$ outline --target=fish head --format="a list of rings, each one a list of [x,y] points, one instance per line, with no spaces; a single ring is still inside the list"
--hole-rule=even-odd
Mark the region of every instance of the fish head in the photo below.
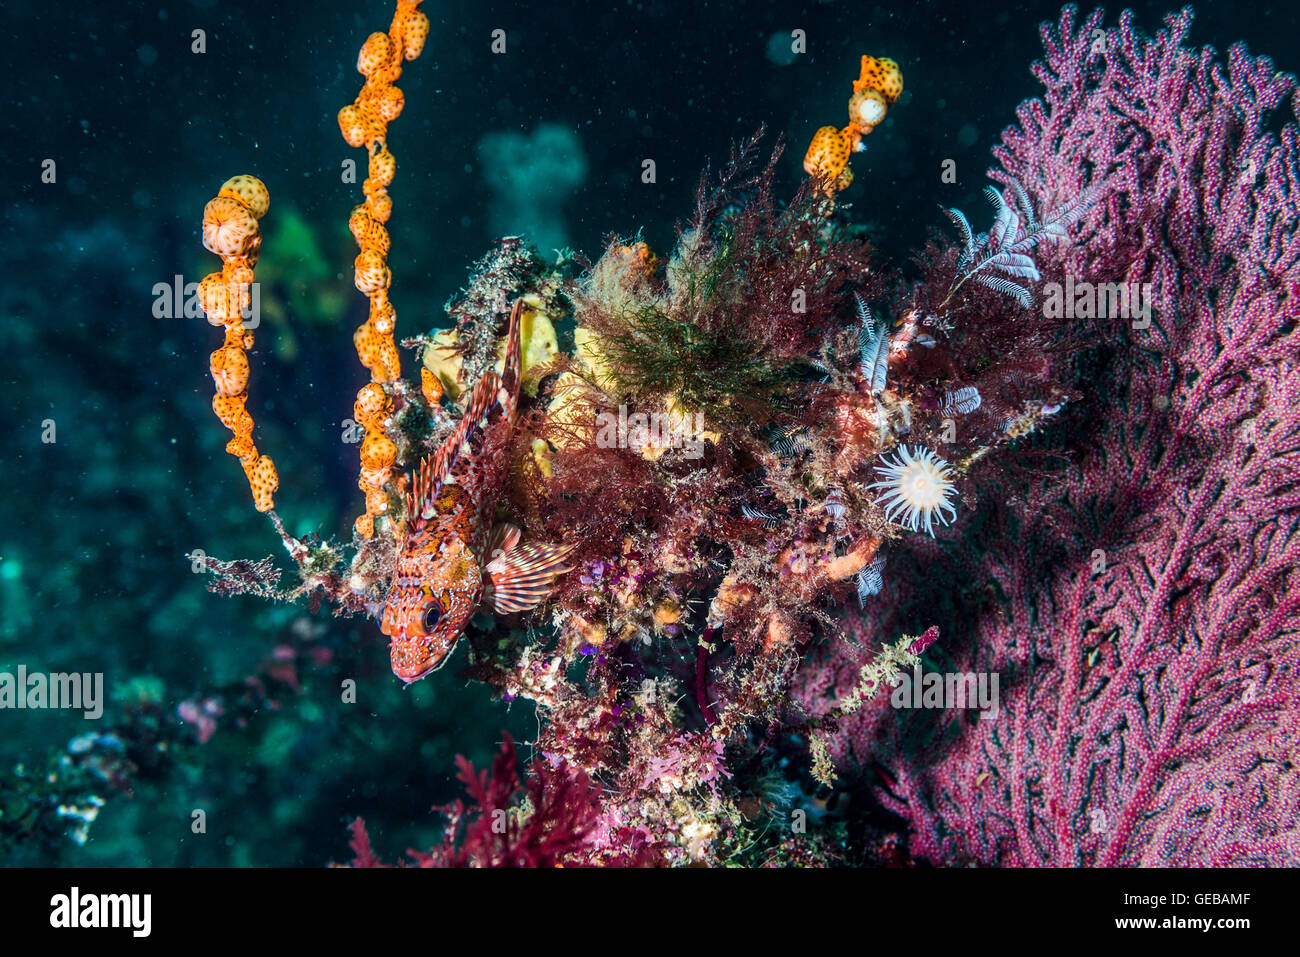
[[[472,550],[457,538],[434,549],[404,556],[399,563],[398,574],[382,615],[381,631],[390,638],[390,656],[393,673],[406,684],[419,680],[445,664],[483,597],[483,572]]]

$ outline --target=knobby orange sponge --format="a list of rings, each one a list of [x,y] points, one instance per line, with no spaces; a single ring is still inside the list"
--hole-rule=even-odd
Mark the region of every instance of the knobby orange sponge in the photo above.
[[[876,58],[864,55],[861,60],[860,76],[853,84],[853,93],[848,102],[849,124],[842,129],[826,126],[819,128],[814,135],[804,160],[804,168],[807,173],[822,180],[827,194],[832,196],[850,185],[854,176],[848,166],[851,154],[861,148],[862,137],[870,133],[885,117],[889,108],[898,100],[903,88],[903,78],[898,64],[889,58]]]
[[[385,426],[391,410],[391,399],[385,388],[400,378],[400,359],[394,338],[395,312],[388,295],[391,279],[387,259],[391,243],[386,227],[393,205],[387,189],[394,177],[397,162],[385,143],[388,124],[402,112],[404,96],[394,83],[400,77],[403,60],[415,60],[422,51],[429,29],[428,17],[417,9],[422,0],[399,0],[389,33],[371,33],[360,50],[356,69],[367,78],[355,101],[337,114],[341,132],[348,145],[367,148],[369,154],[368,175],[362,186],[366,202],[354,208],[348,223],[360,251],[355,260],[355,286],[370,299],[369,316],[353,335],[360,362],[371,372],[372,382],[359,391],[355,407],[356,421],[366,430],[361,446],[359,486],[366,497],[366,512],[356,520],[356,530],[367,539],[374,533],[374,518],[387,510],[388,501],[384,486],[388,483],[397,453],[396,445],[386,436]]]
[[[226,327],[225,343],[210,356],[210,368],[216,391],[212,405],[217,418],[234,434],[225,450],[239,459],[246,474],[258,512],[267,512],[274,508],[273,496],[278,486],[278,476],[272,460],[258,451],[252,439],[254,421],[246,406],[250,368],[246,352],[253,347],[254,337],[243,327],[244,312],[250,304],[250,291],[262,240],[258,223],[269,207],[269,192],[260,179],[247,174],[230,178],[205,208],[203,220],[203,246],[223,259],[223,271],[206,276],[199,284],[200,301],[211,325]]]
[[[823,126],[816,131],[804,159],[804,169],[811,176],[817,176],[827,181],[828,187],[832,192],[844,190],[852,183],[853,175],[848,166],[854,144],[848,127],[841,130],[831,126]]]

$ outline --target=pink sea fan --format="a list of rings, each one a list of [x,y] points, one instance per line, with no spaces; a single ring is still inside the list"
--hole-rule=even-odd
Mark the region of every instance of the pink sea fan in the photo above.
[[[869,752],[886,773],[879,800],[910,823],[912,855],[938,864],[1119,865],[1300,864],[1300,783],[1296,763],[1300,668],[1300,366],[1300,192],[1294,79],[1234,46],[1226,58],[1184,46],[1191,10],[1169,17],[1154,38],[1140,36],[1126,12],[1116,28],[1103,29],[1100,12],[1080,23],[1069,6],[1058,23],[1043,26],[1047,60],[1034,68],[1046,95],[1023,105],[995,154],[1003,166],[994,178],[1020,180],[1039,204],[1050,205],[1092,183],[1105,183],[1081,240],[1043,268],[1044,276],[1093,284],[1132,283],[1152,297],[1147,315],[1091,317],[1096,341],[1074,359],[1084,400],[1071,406],[1067,469],[1008,478],[977,470],[989,524],[969,534],[951,570],[977,585],[983,608],[944,637],[956,669],[1001,674],[1001,710],[993,720],[946,713],[917,748],[917,726],[877,707],[843,728],[838,754]],[[804,687],[813,698],[836,686],[840,670]],[[1290,97],[1293,115],[1276,125],[1272,114]]]

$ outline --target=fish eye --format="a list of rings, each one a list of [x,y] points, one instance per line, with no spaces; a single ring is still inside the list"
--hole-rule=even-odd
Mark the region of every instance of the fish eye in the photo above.
[[[442,615],[442,609],[435,603],[430,603],[430,607],[426,610],[423,622],[423,628],[426,633],[431,632],[437,625]]]

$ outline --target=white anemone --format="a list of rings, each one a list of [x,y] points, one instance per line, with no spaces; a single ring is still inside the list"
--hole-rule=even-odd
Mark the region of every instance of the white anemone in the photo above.
[[[867,486],[886,490],[874,503],[886,506],[886,518],[893,521],[897,515],[899,523],[915,531],[922,529],[933,537],[933,519],[937,518],[944,525],[951,521],[943,513],[945,509],[955,518],[955,508],[949,499],[956,493],[948,463],[924,447],[900,445],[896,462],[882,457],[882,464],[875,467],[884,480]]]

